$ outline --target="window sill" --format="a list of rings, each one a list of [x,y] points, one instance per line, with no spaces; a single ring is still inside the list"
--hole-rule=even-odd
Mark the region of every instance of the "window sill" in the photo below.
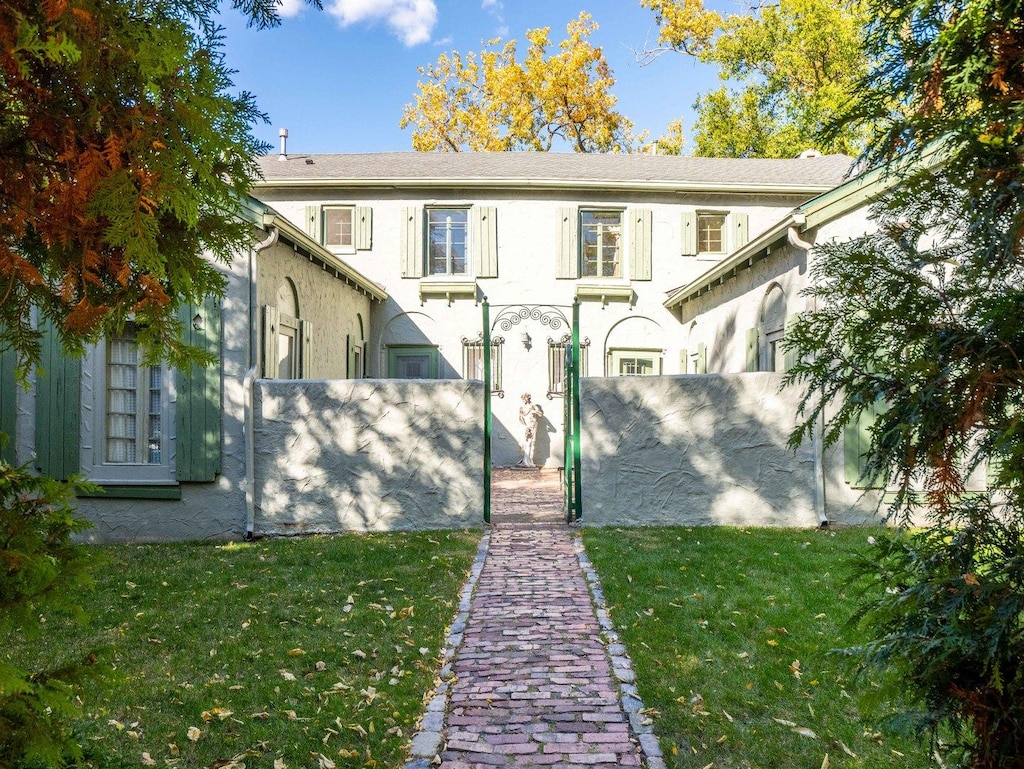
[[[118,484],[99,484],[101,491],[94,493],[82,493],[78,496],[85,498],[130,499],[180,500],[182,496],[180,484],[154,485]]]
[[[576,284],[575,297],[581,301],[600,301],[603,307],[611,301],[621,301],[632,302],[634,294],[632,287],[629,283],[615,282],[602,282],[584,283]]]
[[[420,299],[422,305],[428,299],[442,298],[447,300],[450,305],[455,299],[471,299],[476,301],[478,293],[476,281],[472,279],[439,279],[422,279],[419,284]]]

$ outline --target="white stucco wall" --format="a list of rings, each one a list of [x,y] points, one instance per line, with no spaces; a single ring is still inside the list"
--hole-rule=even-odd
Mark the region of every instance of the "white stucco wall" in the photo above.
[[[462,381],[441,382],[360,380],[258,380],[255,393],[256,483],[256,535],[348,531],[433,529],[478,526],[483,524],[483,390],[481,383]]]
[[[805,198],[788,195],[643,193],[623,191],[599,193],[582,190],[521,191],[438,188],[427,191],[360,188],[289,189],[264,186],[259,191],[260,198],[302,227],[307,205],[348,204],[372,208],[372,248],[341,254],[353,267],[385,286],[391,298],[373,308],[369,338],[369,375],[386,377],[388,345],[437,344],[440,357],[440,378],[463,377],[462,338],[476,339],[483,329],[480,301],[485,295],[490,303],[494,335],[504,337],[502,376],[504,396],[494,398],[493,458],[496,466],[512,465],[520,460],[518,410],[525,392],[544,408],[547,419],[538,438],[535,458],[539,465],[562,465],[562,398],[548,399],[548,338],[559,340],[567,331],[529,318],[504,331],[497,327],[497,318],[507,304],[556,306],[569,319],[577,284],[594,280],[555,279],[561,207],[591,207],[652,210],[652,281],[631,281],[632,301],[584,300],[581,305],[581,337],[589,340],[588,371],[591,376],[605,376],[608,351],[622,347],[652,349],[661,354],[663,374],[679,373],[679,350],[686,348],[685,328],[662,304],[668,291],[689,281],[717,263],[718,258],[682,256],[681,214],[699,208],[748,213],[750,236],[771,225]],[[401,277],[401,220],[405,206],[431,206],[494,206],[497,212],[498,277],[476,279],[477,299],[420,298],[420,285],[431,280]],[[628,231],[622,242],[622,261],[628,262],[630,236]],[[525,331],[532,338],[529,351],[521,339]]]
[[[298,253],[286,243],[279,243],[261,254],[258,264],[258,303],[261,308],[266,305],[277,306],[279,310],[285,311],[279,304],[279,294],[293,286],[298,305],[298,319],[310,322],[312,328],[307,375],[312,378],[339,378],[355,377],[357,372],[349,372],[347,344],[360,345],[364,342],[370,320],[371,299],[328,273],[321,267]]]
[[[581,386],[583,522],[587,525],[730,525],[814,527],[821,523],[821,503],[818,487],[814,447],[806,444],[794,452],[785,445],[794,423],[796,398],[793,392],[779,393],[780,375],[769,373],[729,375],[694,375],[646,378],[586,379]]]

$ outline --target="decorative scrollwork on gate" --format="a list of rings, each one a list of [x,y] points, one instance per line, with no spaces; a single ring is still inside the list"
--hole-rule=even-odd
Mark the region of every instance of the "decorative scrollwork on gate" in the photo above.
[[[568,320],[560,310],[554,307],[542,305],[513,305],[505,308],[496,316],[492,324],[492,328],[497,327],[506,332],[524,321],[529,320],[537,321],[553,330],[570,327]]]

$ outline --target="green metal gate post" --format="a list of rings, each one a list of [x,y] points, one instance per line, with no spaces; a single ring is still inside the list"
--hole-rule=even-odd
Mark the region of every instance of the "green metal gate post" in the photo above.
[[[573,507],[575,520],[579,520],[582,516],[582,501],[580,472],[581,468],[580,431],[581,427],[580,410],[579,368],[580,354],[580,338],[579,327],[580,303],[578,299],[573,302],[572,335],[572,365],[574,373],[572,383],[572,430],[574,438],[572,447],[573,451],[573,482],[574,502]]]
[[[483,496],[483,515],[485,524],[489,524],[491,520],[491,442],[492,424],[491,401],[491,357],[490,308],[486,297],[482,300],[483,330],[482,341],[484,384],[484,422],[483,471],[484,475]]]

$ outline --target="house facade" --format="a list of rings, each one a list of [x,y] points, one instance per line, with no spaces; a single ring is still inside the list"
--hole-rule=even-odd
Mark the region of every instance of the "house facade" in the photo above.
[[[865,489],[860,471],[867,424],[852,425],[841,445],[827,451],[809,443],[794,459],[784,446],[797,401],[779,397],[777,379],[789,364],[781,347],[788,322],[810,308],[803,294],[818,243],[858,236],[871,228],[867,206],[885,184],[871,172],[849,180],[852,158],[813,155],[781,161],[539,153],[385,153],[372,155],[272,155],[259,159],[263,176],[241,213],[252,225],[252,246],[221,268],[228,284],[222,301],[183,310],[182,324],[191,341],[220,356],[220,368],[183,372],[140,365],[130,337],[102,342],[81,361],[66,360],[47,334],[46,359],[26,392],[14,385],[11,355],[0,358],[0,430],[13,437],[2,456],[61,479],[76,472],[101,485],[105,493],[79,501],[97,540],[236,538],[249,535],[480,524],[483,355],[491,356],[493,424],[491,458],[496,467],[523,463],[522,398],[527,395],[544,410],[531,459],[540,466],[563,466],[564,347],[577,304],[585,397],[584,520],[598,523],[727,522],[801,525],[873,519],[882,491]],[[484,304],[489,311],[490,351],[483,351]]]
[[[374,305],[386,300],[386,291],[313,241],[282,216],[255,200],[248,200],[239,212],[252,226],[252,246],[220,268],[227,284],[224,298],[182,309],[180,318],[187,341],[218,356],[220,366],[184,371],[142,364],[130,325],[122,337],[102,340],[80,360],[64,356],[53,330],[43,326],[43,362],[25,390],[14,382],[14,356],[6,352],[0,362],[0,428],[10,439],[2,448],[4,459],[61,480],[77,473],[100,486],[103,492],[78,499],[78,510],[95,526],[87,535],[90,539],[127,541],[240,538],[253,531],[256,516],[252,477],[252,395],[254,382],[263,377],[345,378],[351,364],[348,350],[358,350]]]
[[[342,259],[386,288],[388,298],[375,305],[355,374],[374,378],[482,379],[483,302],[490,304],[494,465],[507,467],[523,461],[519,412],[525,393],[545,411],[532,459],[539,465],[562,466],[562,353],[574,302],[579,302],[582,375],[601,377],[703,373],[715,368],[718,345],[691,325],[683,325],[666,298],[672,289],[695,280],[811,198],[840,185],[853,163],[847,156],[813,156],[784,160],[739,160],[657,156],[538,153],[386,153],[372,155],[271,155],[260,159],[263,178],[253,193]]]

